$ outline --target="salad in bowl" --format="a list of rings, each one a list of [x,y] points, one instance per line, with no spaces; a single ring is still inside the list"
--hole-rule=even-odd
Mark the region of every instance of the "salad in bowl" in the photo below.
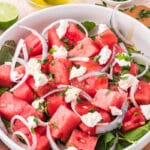
[[[115,10],[92,5],[68,5],[66,6],[59,6],[43,10],[32,15],[20,21],[3,34],[0,40],[2,44],[0,52],[0,135],[0,139],[12,149],[19,150],[116,150],[123,150],[121,149],[131,150],[136,148],[141,149],[149,142],[150,132],[150,95],[149,88],[150,74],[149,65],[150,65],[148,49],[150,45],[143,33],[148,36],[150,33],[147,28],[135,20]],[[130,35],[131,39],[126,38]],[[123,24],[125,19],[126,25]],[[79,9],[80,13],[76,11]]]

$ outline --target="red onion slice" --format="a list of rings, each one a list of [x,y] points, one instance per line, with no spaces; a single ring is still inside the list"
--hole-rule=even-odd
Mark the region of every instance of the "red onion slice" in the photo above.
[[[128,51],[124,43],[122,42],[120,42],[119,45],[124,51],[124,52],[128,54]]]
[[[129,96],[130,94],[130,99],[133,104],[135,107],[138,106],[138,105],[135,99],[135,95],[134,97],[136,91],[138,87],[139,82],[134,83],[132,86],[131,85]]]
[[[119,124],[121,124],[123,120],[124,116],[127,111],[128,105],[126,101],[125,101],[123,105],[121,111],[122,109],[122,115],[119,116],[111,122],[109,123],[99,123],[96,127],[96,134],[98,134],[108,132],[113,130],[117,128]]]
[[[77,104],[77,102],[73,101],[71,103],[71,107],[74,113],[80,118],[81,118],[81,115],[77,112],[75,108]]]
[[[47,125],[46,130],[46,134],[52,149],[53,150],[61,150],[55,142],[52,137],[50,132],[50,128],[49,125]]]
[[[68,59],[71,61],[77,61],[88,62],[89,60],[89,58],[87,57],[73,57]]]
[[[20,39],[17,45],[17,48],[16,48],[14,56],[12,60],[11,68],[10,73],[10,77],[11,81],[16,82],[16,80],[13,76],[13,72],[15,68],[17,61],[18,56],[19,57],[21,49],[24,43],[24,40],[22,39]]]
[[[12,138],[17,144],[26,149],[27,149],[31,150],[31,146],[29,141],[26,135],[20,131],[15,131],[14,133],[13,131]],[[26,145],[21,142],[18,138],[17,136],[19,136],[25,141]]]
[[[116,22],[117,15],[116,17],[117,11],[117,10],[120,6],[121,5],[117,5],[112,12],[110,20],[110,23],[117,36],[125,43],[131,45],[133,45],[133,43],[125,38],[120,32],[118,28],[117,21]]]
[[[34,134],[32,133],[27,121],[21,116],[20,115],[16,115],[11,119],[10,126],[12,132],[13,130],[13,126],[16,120],[18,120],[22,122],[28,129],[29,130],[32,137],[32,145],[30,145],[32,150],[35,150],[37,145],[37,139],[36,134]]]
[[[115,57],[116,52],[116,48],[114,44],[113,49],[111,59],[109,60],[105,67],[101,69],[101,72],[106,72],[110,66],[110,65],[113,61]]]
[[[141,62],[139,63],[145,66],[145,67],[144,71],[137,75],[136,77],[139,78],[145,75],[148,70],[150,63],[149,57],[148,59],[146,56],[145,56],[141,54],[134,53],[133,52],[131,56],[134,58],[132,59],[134,59]]]
[[[62,19],[67,21],[70,22],[77,24],[84,30],[86,37],[88,37],[88,33],[85,27],[78,21],[73,19],[68,19],[70,18],[66,19],[68,18],[64,19]],[[57,20],[55,21],[49,25],[45,28],[44,29],[42,33],[43,37],[45,37],[45,35],[49,29],[59,24],[61,20]]]
[[[89,72],[80,77],[77,78],[79,82],[80,82],[88,78],[95,76],[99,76],[104,75],[108,76],[109,79],[112,79],[110,75],[106,73],[99,71],[93,71]]]
[[[41,35],[35,30],[31,28],[24,26],[20,25],[22,26],[19,27],[27,30],[31,32],[38,37],[41,42],[42,46],[42,61],[43,61],[47,58],[48,50],[47,42],[45,40],[42,36],[43,35]]]
[[[116,134],[116,137],[114,142],[110,149],[111,150],[115,150],[116,148],[116,146],[118,142],[119,138],[118,134]]]

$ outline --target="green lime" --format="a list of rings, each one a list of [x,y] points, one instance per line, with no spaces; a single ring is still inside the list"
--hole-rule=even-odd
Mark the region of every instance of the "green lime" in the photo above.
[[[0,29],[6,29],[16,22],[18,18],[19,14],[17,8],[13,5],[8,3],[2,2],[0,2]]]

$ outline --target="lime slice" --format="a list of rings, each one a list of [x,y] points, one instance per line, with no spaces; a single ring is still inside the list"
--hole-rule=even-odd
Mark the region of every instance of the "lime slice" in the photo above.
[[[18,11],[16,7],[8,3],[0,2],[0,29],[6,29],[11,26],[11,25],[17,21],[19,15]]]
[[[71,1],[69,0],[43,0],[46,2],[51,5],[56,5],[68,3]]]

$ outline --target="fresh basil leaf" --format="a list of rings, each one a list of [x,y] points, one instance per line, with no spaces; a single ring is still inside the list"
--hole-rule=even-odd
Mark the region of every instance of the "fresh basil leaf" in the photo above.
[[[5,42],[2,46],[0,52],[0,65],[4,64],[6,61],[11,61],[14,54],[16,48],[16,44],[15,41],[11,40],[9,40]]]
[[[90,21],[86,21],[82,22],[82,25],[86,28],[89,33],[91,31],[95,28],[96,24],[94,22]]]
[[[112,146],[115,139],[115,137],[112,132],[109,132],[101,136],[100,137],[97,144],[96,149],[97,150],[109,150],[111,146]]]
[[[115,150],[122,150],[132,144],[130,143],[129,142],[122,139],[120,139],[117,144],[115,148]]]

